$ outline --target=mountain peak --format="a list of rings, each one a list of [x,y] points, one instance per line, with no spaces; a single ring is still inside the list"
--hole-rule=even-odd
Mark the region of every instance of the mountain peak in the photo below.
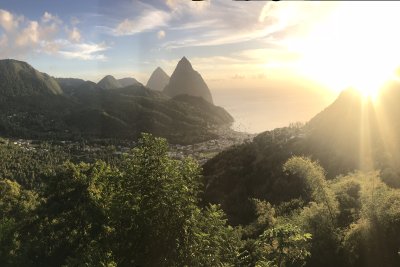
[[[62,89],[54,78],[44,73],[39,72],[26,62],[10,59],[0,60],[0,94],[8,96],[23,96],[43,94],[50,94],[54,95],[58,94],[62,94]]]
[[[116,78],[114,76],[110,75],[106,75],[105,78],[104,76],[102,80],[116,80]]]
[[[153,72],[150,77],[146,85],[146,87],[156,91],[162,91],[169,82],[170,78],[161,67],[157,67]]]
[[[207,85],[199,73],[193,69],[192,65],[186,57],[183,57],[178,63],[172,75],[168,84],[164,89],[164,93],[170,97],[174,97],[178,95],[187,95],[201,97],[210,103],[213,103],[212,96],[210,91]]]
[[[101,87],[103,89],[113,89],[120,88],[121,86],[119,82],[111,75],[106,75],[105,77],[101,79],[98,83],[99,87]]]
[[[184,58],[183,56],[179,62],[178,61],[177,68],[187,69],[189,70],[193,70],[193,69],[192,65],[188,59],[184,56]]]

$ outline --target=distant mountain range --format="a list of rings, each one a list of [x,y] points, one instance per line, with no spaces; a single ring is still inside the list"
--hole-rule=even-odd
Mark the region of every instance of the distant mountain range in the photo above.
[[[228,126],[233,122],[233,118],[222,108],[218,107],[187,91],[186,94],[178,94],[172,98],[162,92],[149,89],[133,78],[116,79],[109,74],[96,84],[90,81],[72,78],[54,78],[38,71],[25,62],[9,60],[0,60],[0,135],[8,137],[17,137],[33,139],[42,138],[70,139],[91,138],[135,139],[142,132],[149,132],[159,136],[166,137],[169,141],[182,144],[202,141],[217,137],[213,134],[215,128]]]

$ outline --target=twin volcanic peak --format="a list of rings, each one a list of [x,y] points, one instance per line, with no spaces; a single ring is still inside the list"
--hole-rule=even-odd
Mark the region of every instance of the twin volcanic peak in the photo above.
[[[163,92],[170,97],[174,97],[178,95],[187,95],[201,97],[210,103],[213,103],[212,95],[207,85],[201,76],[198,72],[194,70],[191,64],[186,57],[183,57],[178,63],[169,81],[168,85],[164,88]]]
[[[41,94],[51,94],[55,95],[64,93],[62,87],[82,87],[84,80],[74,79],[56,79],[44,73],[38,71],[28,64],[24,62],[10,59],[0,60],[0,93],[5,96],[25,96]],[[213,105],[212,95],[207,85],[199,73],[193,69],[191,64],[185,56],[178,63],[171,77],[170,77],[159,67],[153,72],[147,84],[147,87],[156,91],[161,91],[166,95],[172,97],[180,95],[186,95],[200,97]],[[111,75],[107,75],[97,83],[98,88],[109,90],[135,85],[141,85],[135,78],[129,78],[117,79]],[[90,87],[97,86],[93,82]]]
[[[146,87],[156,91],[163,91],[165,87],[166,86],[167,86],[170,80],[170,78],[161,67],[157,67],[151,75],[146,85]]]

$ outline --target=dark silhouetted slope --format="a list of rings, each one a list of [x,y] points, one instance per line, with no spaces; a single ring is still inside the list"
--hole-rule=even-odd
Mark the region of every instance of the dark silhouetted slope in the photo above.
[[[250,143],[235,147],[221,153],[204,165],[204,172],[206,184],[204,198],[206,202],[219,203],[228,214],[231,222],[235,224],[242,223],[248,223],[254,219],[254,215],[251,210],[250,198],[264,199],[273,203],[277,203],[304,196],[303,188],[295,178],[286,175],[282,170],[282,164],[293,155],[308,156],[318,161],[327,172],[328,178],[360,169],[364,170],[377,169],[382,170],[382,178],[389,186],[400,187],[400,129],[400,107],[398,103],[400,96],[400,87],[398,83],[394,82],[385,85],[377,102],[363,98],[361,94],[354,90],[347,90],[341,93],[333,103],[313,118],[304,126],[291,126],[261,133]]]

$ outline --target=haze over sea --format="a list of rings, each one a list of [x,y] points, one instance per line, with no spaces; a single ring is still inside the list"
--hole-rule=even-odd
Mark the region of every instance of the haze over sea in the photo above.
[[[223,107],[234,117],[235,121],[232,127],[234,130],[252,133],[258,133],[280,127],[288,126],[291,122],[306,122],[330,104],[338,96],[337,92],[328,93],[315,90],[311,90],[307,91],[303,88],[298,88],[298,90],[289,90],[290,84],[272,85],[263,88],[233,89],[216,89],[212,91],[214,99],[216,105]]]

